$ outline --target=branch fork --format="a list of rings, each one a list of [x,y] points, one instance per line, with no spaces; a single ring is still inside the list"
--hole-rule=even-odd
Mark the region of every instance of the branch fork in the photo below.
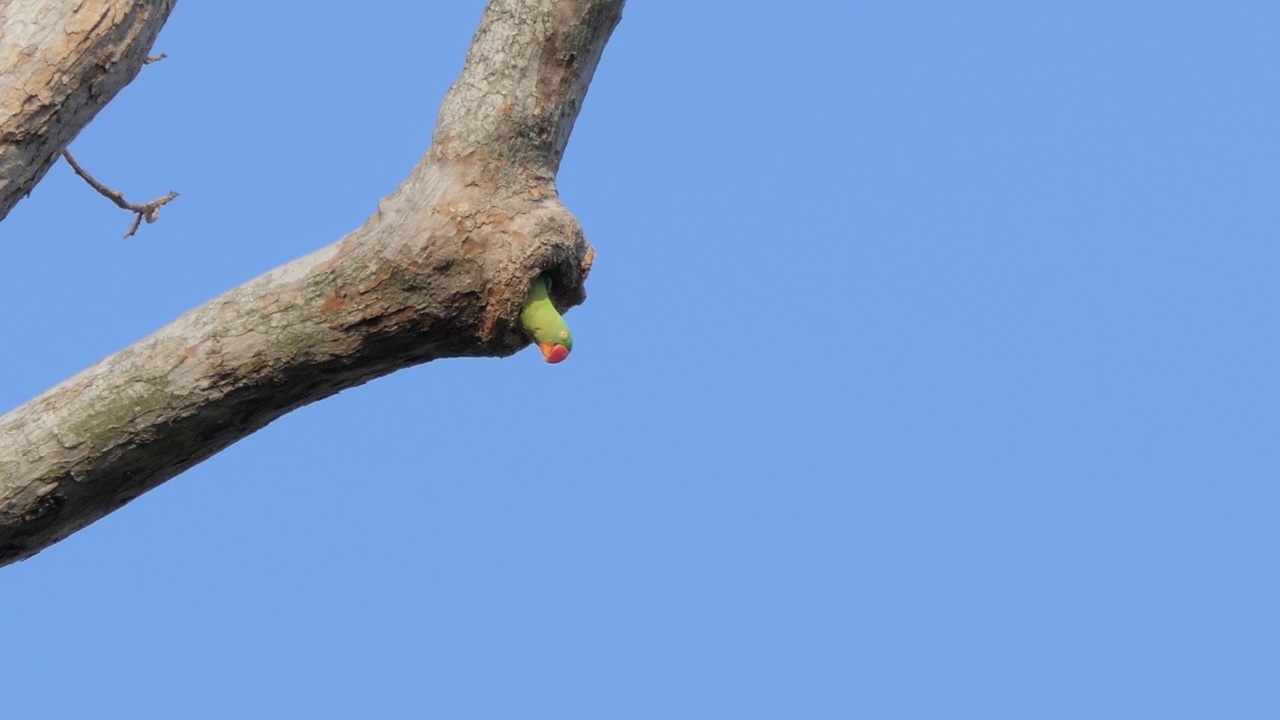
[[[94,190],[111,201],[122,209],[134,212],[136,216],[130,228],[123,236],[124,240],[134,235],[144,220],[149,224],[153,223],[159,218],[159,209],[178,197],[179,193],[172,191],[165,195],[143,204],[132,203],[127,201],[122,192],[110,188],[96,179],[79,164],[69,150],[63,150],[63,156],[74,172],[88,183]]]
[[[583,283],[595,255],[575,218],[560,203],[554,179],[574,122],[607,39],[620,18],[624,0],[490,0],[460,76],[444,98],[431,147],[397,191],[383,200],[365,224],[339,241],[229,291],[0,418],[0,565],[27,558],[292,410],[407,366],[447,357],[508,356],[530,345],[518,319],[535,277],[550,275],[552,299],[561,312],[585,300]],[[118,205],[150,221],[171,196],[137,206],[81,172],[83,178]],[[153,34],[131,55],[140,68]]]

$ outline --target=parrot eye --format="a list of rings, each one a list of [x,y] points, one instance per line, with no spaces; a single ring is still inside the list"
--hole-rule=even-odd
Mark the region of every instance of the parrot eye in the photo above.
[[[569,333],[565,330],[561,330],[559,333],[559,337],[562,339],[567,339]]]

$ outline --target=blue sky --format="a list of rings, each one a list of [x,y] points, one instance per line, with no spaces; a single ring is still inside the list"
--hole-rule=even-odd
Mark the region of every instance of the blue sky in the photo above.
[[[298,411],[31,560],[0,570],[0,685],[13,718],[1275,718],[1280,711],[1279,340],[1280,210],[1280,5],[1260,2],[696,3],[631,0],[595,78],[560,172],[560,190],[598,250],[586,304],[568,314],[577,341],[569,362],[546,367],[533,349],[504,360],[450,360],[410,369]],[[439,101],[458,70],[484,3],[313,3],[309,9],[234,0],[180,4],[154,50],[163,53],[71,146],[84,166],[138,200],[181,191],[157,224],[122,242],[129,220],[59,164],[0,228],[0,322],[10,335],[0,405],[14,407],[203,301],[354,230],[401,181],[427,146]]]

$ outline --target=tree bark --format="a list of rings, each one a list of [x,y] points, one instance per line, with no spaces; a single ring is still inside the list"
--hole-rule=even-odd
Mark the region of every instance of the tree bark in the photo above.
[[[157,35],[177,0],[13,0],[0,4],[0,100],[0,221],[38,183],[72,139],[137,75]]]
[[[281,267],[187,313],[151,336],[78,374],[0,419],[0,565],[26,558],[298,407],[410,365],[445,357],[508,356],[529,344],[517,321],[530,282],[542,273],[552,276],[553,298],[562,309],[581,303],[593,255],[576,220],[560,204],[554,182],[558,165],[590,80],[626,0],[491,0],[473,40],[463,71],[442,104],[432,145],[407,179],[360,228],[326,248]],[[113,47],[113,61],[98,75],[85,70],[87,91],[38,89],[42,109],[1,117],[0,200],[26,194],[65,145],[136,71],[174,0],[98,3],[68,0],[18,0],[28,11],[1,10],[6,67],[23,66],[22,76],[37,75],[26,63],[51,63],[65,48],[57,25],[76,22],[74,6],[110,7],[102,17],[135,14],[128,34],[111,23],[90,24],[89,35],[127,36],[127,42],[87,38],[74,46]],[[16,22],[30,47],[10,56],[10,25]],[[7,77],[0,92],[6,114],[12,109]],[[37,170],[22,166],[23,157],[44,165]],[[78,107],[48,106],[57,99]]]

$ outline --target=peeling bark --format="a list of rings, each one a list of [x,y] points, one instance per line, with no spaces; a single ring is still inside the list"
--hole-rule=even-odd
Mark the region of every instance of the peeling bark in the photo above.
[[[442,104],[432,146],[398,190],[383,201],[366,224],[332,245],[277,269],[185,314],[155,334],[80,373],[0,419],[0,566],[30,556],[296,408],[410,365],[446,357],[511,355],[528,344],[517,319],[531,280],[543,272],[552,275],[554,300],[562,309],[581,303],[593,253],[576,220],[560,204],[553,179],[590,79],[626,0],[491,0],[460,75]],[[46,112],[38,133],[27,128],[34,120],[0,118],[0,199],[25,194],[45,171],[8,170],[8,156],[44,158],[45,151],[25,147],[39,136],[53,158],[95,112],[55,110]],[[121,53],[133,70],[120,73],[121,87],[137,71],[156,33],[136,31]],[[163,22],[172,0],[118,4]],[[27,13],[33,18],[52,17],[63,0],[24,0],[46,9]],[[22,57],[55,57],[58,45],[21,53]],[[7,54],[12,10],[1,10]],[[46,39],[54,33],[28,30],[26,37]],[[7,88],[0,83],[4,111],[10,110]]]

